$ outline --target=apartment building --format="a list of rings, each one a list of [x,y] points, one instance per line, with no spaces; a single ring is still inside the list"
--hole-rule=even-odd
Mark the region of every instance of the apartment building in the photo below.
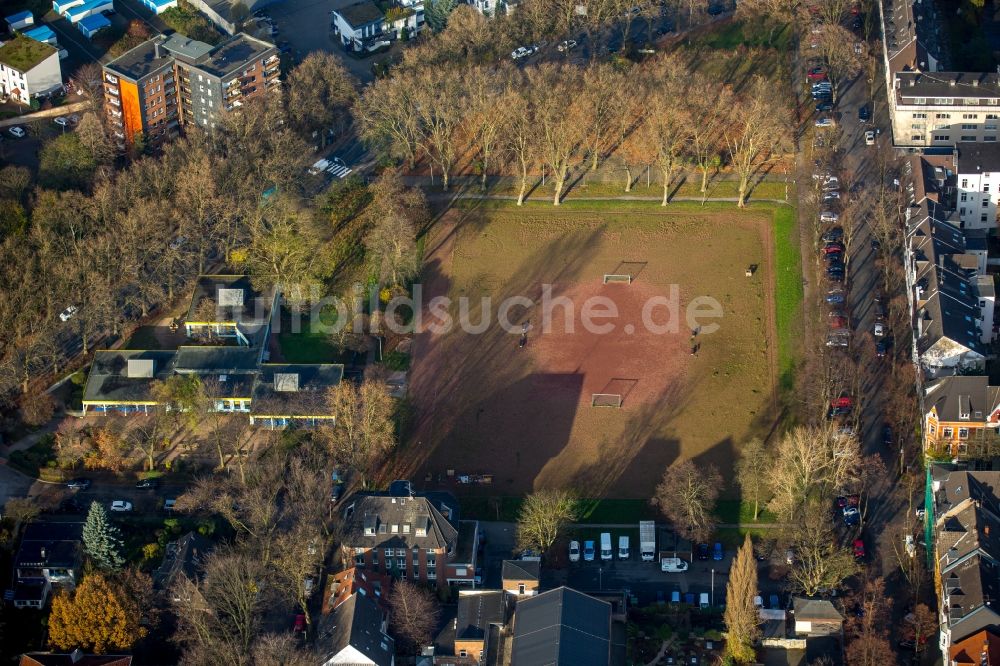
[[[222,113],[238,108],[248,99],[268,93],[280,87],[278,49],[273,45],[241,33],[214,47],[175,33],[168,37],[160,35],[136,47],[104,66],[104,78],[106,107],[114,133],[121,147],[132,144],[138,134],[155,143],[177,133],[182,126],[194,124],[207,128],[214,127]]]
[[[939,582],[939,644],[943,654],[950,654],[952,647],[986,630],[996,633],[1000,627],[1000,614],[994,606],[1000,597],[1000,500],[996,493],[1000,479],[1000,472],[965,470],[953,465],[934,464],[930,470],[930,491],[932,502],[927,508],[927,520],[934,533],[935,580]]]
[[[962,229],[980,229],[991,230],[996,228],[997,218],[997,205],[1000,200],[1000,145],[993,143],[978,143],[958,142],[955,151],[955,161],[957,204]]]
[[[937,456],[944,455],[953,458],[985,458],[1000,454],[1000,386],[991,386],[987,376],[955,376],[945,377],[927,382],[924,387],[924,449],[928,454]]]
[[[46,95],[61,88],[62,84],[61,68],[57,49],[46,43],[40,42],[23,35],[18,35],[0,46],[0,94],[22,104],[30,104],[33,98]]]
[[[440,585],[474,586],[477,551],[479,538],[478,521],[459,521],[458,501],[448,493],[414,493],[410,481],[395,481],[386,492],[360,493],[345,501],[344,517],[345,531],[342,541],[342,554],[345,562],[353,561],[354,565],[400,578]]]

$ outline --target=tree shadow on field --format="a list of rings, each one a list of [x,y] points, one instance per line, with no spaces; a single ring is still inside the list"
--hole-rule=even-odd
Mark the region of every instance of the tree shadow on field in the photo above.
[[[550,241],[541,240],[531,247],[513,271],[504,265],[505,278],[482,283],[480,293],[463,293],[478,277],[455,276],[453,267],[434,257],[434,251],[444,247],[445,240],[436,240],[426,255],[432,258],[423,271],[423,312],[425,324],[435,320],[427,308],[436,296],[450,296],[453,300],[446,309],[453,325],[445,332],[426,330],[415,331],[413,361],[408,390],[414,414],[412,432],[385,473],[396,478],[412,477],[421,469],[435,475],[450,460],[461,461],[476,437],[492,438],[501,434],[510,423],[496,422],[492,431],[478,435],[460,431],[478,415],[491,414],[507,400],[515,403],[532,381],[531,333],[527,349],[519,347],[521,326],[531,320],[534,327],[541,317],[539,302],[542,284],[566,284],[601,277],[583,274],[584,268],[599,250],[603,226],[569,231]],[[479,233],[493,220],[488,209],[458,210],[461,217],[447,235],[456,243],[455,254],[463,252],[462,235]],[[505,330],[496,321],[501,303],[515,295],[533,300],[535,307],[516,305],[508,310],[511,330]],[[460,323],[458,298],[467,297],[466,320],[474,325],[488,316],[489,326],[480,333],[467,332]],[[504,261],[517,261],[498,250],[492,253],[481,248],[475,260],[482,263],[487,273],[490,265],[502,266]],[[502,452],[518,450],[523,444],[509,440]],[[524,416],[527,423],[533,418],[544,423],[546,416],[532,412]],[[562,448],[566,442],[565,433],[555,444]],[[549,399],[543,392],[537,399],[542,405]],[[484,303],[479,296],[489,296],[491,301]],[[580,400],[577,388],[573,400]]]

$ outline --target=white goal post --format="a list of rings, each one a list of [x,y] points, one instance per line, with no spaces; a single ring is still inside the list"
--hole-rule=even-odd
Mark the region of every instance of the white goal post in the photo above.
[[[615,282],[620,282],[630,284],[632,280],[632,276],[629,274],[604,274],[603,279],[604,284]]]
[[[622,394],[592,394],[591,407],[604,407],[621,408],[622,404]]]

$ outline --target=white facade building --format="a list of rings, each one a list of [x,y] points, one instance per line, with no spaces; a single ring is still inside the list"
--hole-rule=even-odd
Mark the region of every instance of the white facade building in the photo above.
[[[61,67],[57,49],[53,46],[20,35],[0,47],[0,93],[24,104],[29,104],[32,98],[50,93],[62,86]]]
[[[989,143],[957,143],[956,148],[956,189],[957,199],[956,206],[959,213],[962,229],[995,229],[997,221],[997,206],[1000,201],[1000,145]]]

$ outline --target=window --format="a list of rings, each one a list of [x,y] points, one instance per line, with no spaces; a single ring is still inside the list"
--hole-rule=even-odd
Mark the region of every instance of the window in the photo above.
[[[1000,103],[1000,101],[996,98],[991,98],[987,100],[987,104],[994,105]]]
[[[397,562],[397,567],[400,569],[405,571],[406,567],[406,562],[405,558],[398,558],[396,562]]]
[[[953,428],[951,427],[944,427],[942,430],[942,436],[947,439],[951,439],[953,436]]]
[[[925,128],[925,124],[923,123],[912,123],[911,125],[911,129],[916,130],[921,130]]]
[[[950,119],[951,114],[947,113],[938,113],[934,115],[936,119]]]
[[[950,139],[950,135],[944,134],[937,134],[933,135],[933,140],[936,141],[949,141]]]
[[[399,524],[392,524],[391,527],[391,533],[393,534],[397,534],[399,530],[398,525]]]
[[[915,104],[916,104],[920,105],[928,103],[926,98],[915,98]]]
[[[359,566],[363,566],[365,564],[365,560],[363,552],[355,555],[355,564]]]
[[[916,113],[912,114],[912,119],[925,119],[927,118],[927,114],[925,113]]]
[[[380,523],[379,528],[379,533],[382,534],[386,534],[387,532],[387,524],[383,523]]]
[[[936,425],[932,424],[929,426],[929,430],[932,435],[935,434],[936,430]]]
[[[968,179],[962,179],[961,183],[961,187],[964,189],[968,188]]]
[[[404,548],[397,548],[396,551],[396,556],[400,558],[405,558],[406,554],[406,549]]]
[[[467,654],[467,650],[465,649],[461,649],[459,652],[459,656],[464,658],[468,656]]]
[[[940,105],[950,105],[955,101],[951,98],[935,98],[933,103]]]
[[[373,567],[377,568],[379,566],[379,562],[378,551],[374,549],[372,551],[372,563]]]
[[[988,135],[983,137],[983,141],[986,142],[995,142],[997,139],[996,135]]]
[[[385,548],[384,551],[385,557],[388,558],[392,557],[393,552],[393,548]]]
[[[989,187],[988,183],[983,183],[982,186],[982,190],[983,192],[987,192],[989,191]]]
[[[987,215],[988,214],[984,213],[982,214],[981,215],[981,220],[979,220],[983,223],[986,223],[987,221]]]
[[[961,128],[963,130],[973,130],[973,131],[977,129],[977,125],[973,124],[963,124]]]
[[[973,114],[965,113],[967,114],[963,114],[963,119],[966,120],[977,120],[978,118],[977,114]]]
[[[960,439],[967,439],[969,434],[969,429],[964,427],[958,429],[958,434]]]
[[[976,140],[976,138],[973,134],[972,136],[966,135],[962,135],[960,140],[962,141],[971,142]]]
[[[525,584],[523,583],[519,583],[518,586],[518,594],[521,595],[525,594]]]
[[[989,198],[983,198],[982,201],[982,207],[988,207],[989,205]]]
[[[967,200],[967,193],[963,192],[960,196],[960,201],[962,202],[966,202]]]
[[[436,580],[436,569],[430,566],[427,570],[427,579],[430,580]]]

